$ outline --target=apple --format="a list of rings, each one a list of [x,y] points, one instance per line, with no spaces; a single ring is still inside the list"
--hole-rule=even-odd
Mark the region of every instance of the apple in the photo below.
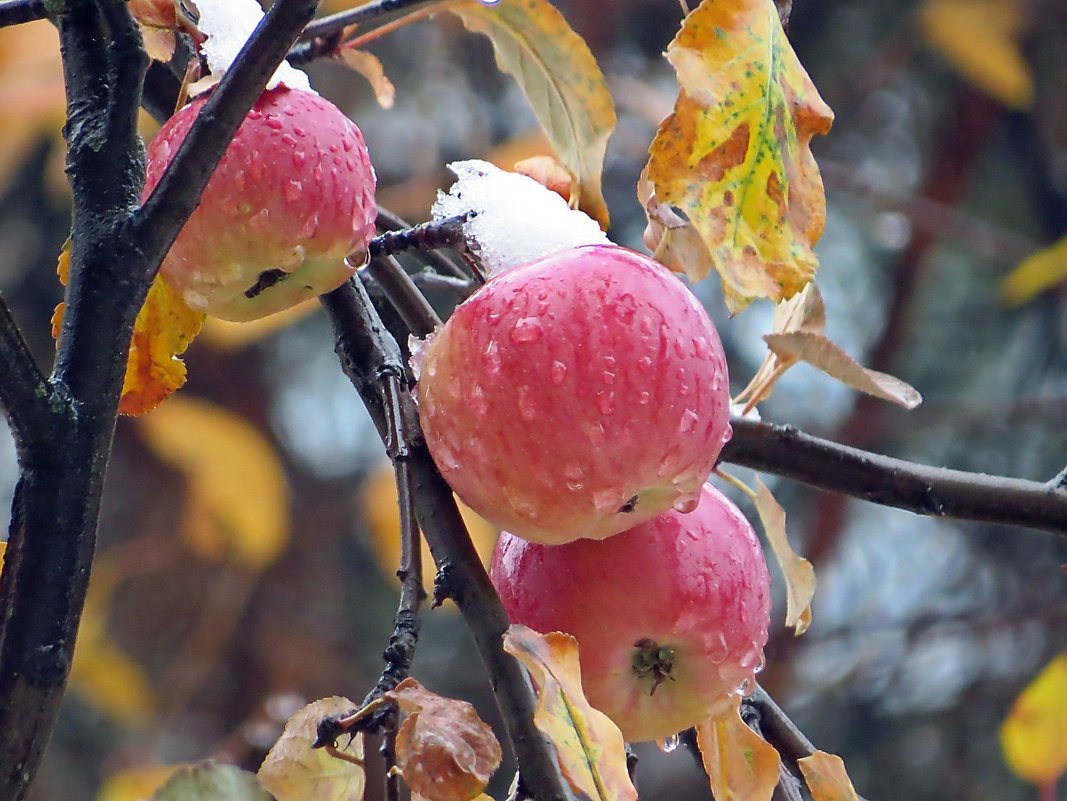
[[[759,668],[768,634],[770,599],[768,569],[758,540],[749,522],[731,501],[710,485],[703,486],[700,505],[689,514],[671,510],[624,533],[603,541],[581,540],[554,547],[533,543],[507,533],[502,534],[493,553],[490,575],[511,620],[541,632],[563,631],[577,638],[583,686],[590,703],[613,719],[629,742],[665,739],[728,708],[732,696]]]
[[[678,278],[646,256],[611,244],[575,247],[496,276],[460,306],[423,347],[417,361],[419,413],[427,443],[439,470],[464,502],[496,526],[538,543],[559,544],[580,538],[603,539],[674,508],[691,510],[730,433],[727,365],[719,337],[701,304]]]
[[[192,214],[162,264],[161,275],[191,307],[224,320],[243,321],[263,317],[339,287],[363,263],[376,218],[375,176],[361,132],[334,104],[311,92],[281,86],[264,92],[247,115],[205,189],[199,206]],[[147,150],[147,177],[142,200],[151,194],[206,101],[206,94],[183,108],[165,124]]]

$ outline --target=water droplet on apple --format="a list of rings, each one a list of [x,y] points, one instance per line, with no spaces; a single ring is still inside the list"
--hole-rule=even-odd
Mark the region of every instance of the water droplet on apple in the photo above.
[[[610,392],[599,392],[597,395],[597,406],[603,416],[611,415],[615,410],[614,393]]]
[[[475,383],[470,394],[470,402],[472,411],[479,417],[485,415],[488,411],[488,403],[484,390],[480,384]]]
[[[699,504],[699,492],[682,496],[675,501],[672,507],[675,510],[683,514],[687,514],[695,510]]]
[[[598,512],[608,514],[617,512],[622,503],[621,495],[617,490],[609,489],[597,491],[593,495],[593,503]]]
[[[699,358],[705,358],[708,353],[708,343],[704,337],[700,336],[701,337],[694,337],[692,341],[693,342],[694,354]]]
[[[681,745],[681,739],[679,734],[674,734],[657,742],[657,744],[661,751],[668,754],[674,752]]]
[[[565,379],[567,371],[567,365],[556,359],[551,366],[551,381],[554,385],[558,386],[562,385]]]
[[[517,321],[509,336],[510,340],[515,344],[534,343],[541,339],[542,333],[542,324],[536,317],[525,317]]]
[[[638,400],[641,405],[647,405],[650,400],[650,393],[647,391],[643,391],[639,393]]]
[[[501,358],[499,352],[499,346],[494,340],[486,346],[484,354],[487,369],[490,374],[495,376],[500,374],[501,370]]]
[[[688,434],[695,430],[696,426],[699,421],[699,417],[693,410],[687,409],[683,414],[679,426],[679,431],[683,434]]]
[[[283,189],[283,195],[288,202],[294,202],[300,198],[303,189],[301,181],[289,180]]]
[[[644,356],[639,358],[637,363],[638,369],[642,372],[647,373],[651,372],[652,366],[652,360],[649,356]]]
[[[530,395],[530,387],[523,385],[518,388],[518,406],[520,415],[524,420],[531,421],[537,417],[537,409]]]
[[[717,665],[723,663],[728,654],[728,645],[724,633],[720,631],[717,636],[717,641],[712,643],[709,655],[712,662]]]

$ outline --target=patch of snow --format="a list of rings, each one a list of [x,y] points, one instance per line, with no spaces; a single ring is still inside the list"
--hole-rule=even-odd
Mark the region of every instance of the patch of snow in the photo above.
[[[210,72],[214,77],[220,77],[230,66],[264,15],[258,3],[253,0],[197,0],[199,15],[198,28],[207,38],[202,47]],[[267,90],[282,85],[292,88],[312,92],[307,74],[283,61],[267,84]]]
[[[581,245],[611,243],[595,221],[581,211],[571,209],[563,198],[527,176],[502,170],[484,160],[470,160],[450,163],[448,167],[458,177],[448,193],[440,192],[432,208],[433,219],[438,220],[469,213],[475,214],[463,227],[472,251],[479,260],[488,277]]]

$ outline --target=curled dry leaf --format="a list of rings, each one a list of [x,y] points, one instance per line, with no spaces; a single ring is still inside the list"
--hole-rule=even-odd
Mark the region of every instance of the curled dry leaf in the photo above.
[[[786,531],[786,515],[769,490],[757,475],[756,480],[757,491],[754,502],[769,542],[785,579],[787,594],[787,604],[786,625],[794,628],[796,636],[803,634],[811,624],[811,602],[814,595],[816,583],[814,569],[810,562],[796,554],[789,543]]]
[[[799,759],[797,763],[815,801],[858,801],[858,797],[847,774],[843,761],[839,756],[816,750],[811,756]]]
[[[360,74],[368,81],[375,95],[375,99],[383,109],[392,109],[395,99],[395,86],[385,74],[383,65],[378,58],[368,51],[349,48],[342,48],[339,54],[341,62]]]
[[[433,801],[470,801],[481,794],[502,759],[501,748],[490,727],[479,718],[472,705],[466,702],[439,696],[425,689],[415,679],[407,678],[385,696],[397,703],[404,717],[396,738],[397,763],[411,791]]]
[[[514,164],[514,171],[527,176],[559,195],[565,200],[569,202],[573,191],[573,175],[557,160],[553,156],[540,155],[522,159]]]
[[[339,759],[323,749],[312,749],[319,723],[324,717],[348,713],[357,706],[346,698],[334,696],[313,702],[295,713],[287,722],[281,736],[268,753],[258,772],[259,782],[279,801],[359,801],[363,796],[366,780],[365,773],[361,765],[363,758],[363,739],[360,735],[352,739],[344,738],[338,748],[348,759]]]
[[[556,632],[542,635],[524,626],[512,624],[504,636],[504,649],[515,657],[529,670],[538,689],[538,701],[534,719],[535,725],[555,746],[563,775],[575,791],[595,801],[636,801],[637,794],[627,771],[624,740],[619,729],[606,715],[592,707],[586,699],[582,686],[577,642],[569,635]]]
[[[655,195],[654,188],[648,177],[648,165],[641,172],[637,187],[638,200],[646,210],[648,221],[643,237],[645,245],[652,251],[653,257],[673,271],[693,276],[706,276],[714,267],[711,255],[699,232],[689,220],[670,207],[659,203]]]
[[[149,447],[161,458],[185,473],[189,493],[181,529],[187,544],[202,557],[215,560],[230,560],[255,571],[273,563],[288,543],[290,527],[289,489],[280,459],[264,435],[246,420],[214,404],[177,396],[156,412],[141,419],[141,431]]]
[[[1000,741],[1005,760],[1013,772],[1023,780],[1039,786],[1055,784],[1067,769],[1067,650],[1051,661],[1017,698],[1000,730]]]
[[[152,801],[272,801],[271,797],[257,779],[256,775],[231,765],[218,764],[208,760],[194,764],[181,767],[174,772],[170,778],[152,797]]]
[[[732,708],[721,716],[709,719],[696,727],[697,740],[702,762],[709,778],[713,797],[718,801],[769,801],[780,778],[780,757],[777,751],[745,724],[740,715],[740,699],[738,696]]]
[[[814,135],[828,132],[833,117],[793,52],[772,0],[739,0],[729,3],[706,0],[684,20],[681,30],[668,49],[668,57],[677,73],[681,89],[673,113],[662,123],[650,149],[648,172],[658,205],[678,208],[698,230],[722,279],[726,304],[734,314],[759,297],[780,300],[791,297],[812,279],[818,262],[812,249],[825,224],[825,199],[821,178],[809,145]],[[694,281],[704,277],[698,262],[686,267]]]
[[[477,0],[453,0],[443,7],[459,16],[468,29],[486,35],[492,42],[499,67],[516,78],[561,162],[575,177],[577,184],[570,201],[607,229],[609,217],[601,186],[603,164],[608,140],[616,124],[614,105],[604,77],[584,40],[572,30],[560,12],[547,0],[503,0],[490,4]]]

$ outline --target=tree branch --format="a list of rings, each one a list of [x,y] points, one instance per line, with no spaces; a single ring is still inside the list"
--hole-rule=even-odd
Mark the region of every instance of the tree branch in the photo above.
[[[449,592],[461,610],[488,671],[501,713],[527,786],[539,801],[563,801],[571,797],[550,747],[532,723],[536,699],[529,679],[519,663],[502,650],[502,636],[510,624],[467,532],[449,487],[439,474],[416,428],[412,432],[420,438],[409,443],[416,513]],[[384,441],[388,443],[390,435],[384,413],[381,369],[400,351],[395,339],[386,331],[361,283],[353,280],[321,299],[334,328],[338,353],[345,370],[367,406]],[[404,392],[407,419],[416,427],[417,420],[410,397]]]
[[[769,424],[734,418],[732,422],[734,436],[722,451],[721,460],[793,479],[814,487],[925,515],[955,518],[1026,527],[1067,535],[1067,488],[1052,481],[1044,483],[927,466],[868,452],[809,435],[791,426]]]
[[[0,406],[6,416],[20,457],[29,447],[42,443],[50,433],[51,420],[47,403],[50,390],[1,294],[0,297]]]
[[[367,22],[385,15],[409,9],[421,5],[429,5],[440,0],[371,0],[371,2],[315,20],[305,28],[300,38],[307,41],[293,47],[288,56],[288,60],[295,65],[302,65],[335,52],[341,35],[347,27]]]
[[[21,24],[38,20],[47,16],[44,0],[1,0],[0,5],[0,27],[4,27]]]

